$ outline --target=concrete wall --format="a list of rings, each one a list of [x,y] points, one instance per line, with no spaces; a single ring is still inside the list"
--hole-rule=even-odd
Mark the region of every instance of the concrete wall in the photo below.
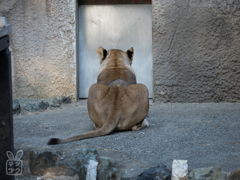
[[[154,86],[155,100],[162,102],[240,102],[240,0],[153,0],[153,46],[154,80]]]
[[[156,102],[240,102],[240,0],[153,0],[153,46],[154,80],[154,96]],[[76,68],[76,4],[75,0],[0,0],[0,14],[8,18],[8,22],[12,25],[11,46],[13,53],[13,59],[14,97],[23,98],[43,98],[53,96],[59,96],[63,95],[75,98],[77,93]]]
[[[2,0],[0,3],[0,16],[4,16],[7,17],[8,23],[12,25],[11,42],[13,69],[13,94],[14,98],[44,98],[54,96],[60,96],[64,95],[72,98],[76,98],[76,26],[76,4],[75,0]]]

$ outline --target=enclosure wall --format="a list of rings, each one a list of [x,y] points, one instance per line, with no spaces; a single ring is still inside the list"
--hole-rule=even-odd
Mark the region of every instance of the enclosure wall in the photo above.
[[[155,100],[158,102],[240,102],[240,0],[182,0],[153,0],[153,60],[154,88]]]
[[[4,16],[7,17],[8,23],[12,25],[11,42],[13,73],[13,98],[44,98],[54,96],[69,96],[74,99],[76,98],[76,73],[77,69],[76,64],[76,0],[53,0],[5,0],[0,2],[0,16]]]
[[[152,25],[153,29],[153,78],[154,86],[153,90],[155,102],[240,102],[240,0],[234,0],[152,0],[152,7],[153,19]],[[76,78],[77,73],[76,60],[76,43],[78,43],[76,36],[76,10],[78,8],[75,0],[63,0],[59,1],[43,0],[10,0],[6,1],[0,1],[0,15],[7,17],[8,21],[12,26],[11,43],[13,67],[13,96],[19,98],[43,98],[53,96],[59,96],[63,95],[75,98],[77,93]]]

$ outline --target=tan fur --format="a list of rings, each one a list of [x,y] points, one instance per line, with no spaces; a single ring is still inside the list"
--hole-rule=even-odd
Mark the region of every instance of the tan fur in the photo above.
[[[96,130],[77,136],[65,139],[53,139],[49,141],[48,145],[58,144],[90,138],[106,135],[114,131],[131,130],[138,130],[148,126],[148,122],[144,120],[147,115],[149,109],[148,90],[143,84],[136,84],[136,76],[131,66],[134,52],[133,48],[131,48],[126,52],[114,49],[107,51],[101,47],[98,47],[97,53],[101,59],[99,64],[101,64],[98,75],[97,83],[92,85],[89,90],[88,107],[89,116],[94,123]],[[103,55],[105,50],[105,56]]]

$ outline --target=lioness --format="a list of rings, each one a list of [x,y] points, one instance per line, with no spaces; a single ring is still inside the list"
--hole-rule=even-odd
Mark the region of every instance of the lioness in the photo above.
[[[133,130],[138,130],[149,125],[146,119],[144,120],[148,113],[149,107],[148,90],[146,86],[142,84],[136,84],[136,77],[134,71],[131,66],[133,59],[134,50],[131,48],[125,52],[114,49],[107,51],[101,47],[98,47],[97,53],[101,59],[100,60],[100,67],[97,80],[97,83],[92,85],[89,90],[88,104],[88,112],[91,119],[94,123],[96,130],[80,135],[64,139],[53,138],[49,140],[48,145],[62,144],[63,143],[101,136],[109,134],[114,131]]]

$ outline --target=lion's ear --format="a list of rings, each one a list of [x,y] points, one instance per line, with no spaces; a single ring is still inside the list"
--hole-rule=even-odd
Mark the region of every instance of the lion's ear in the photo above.
[[[129,63],[130,61],[130,66],[132,64],[134,51],[133,47],[131,47],[128,51],[127,49],[127,54],[130,60]]]
[[[106,58],[107,54],[106,48],[105,50],[104,48],[100,46],[97,50],[98,51],[96,51],[98,55],[101,59],[100,58],[100,63],[102,63],[102,61]]]

